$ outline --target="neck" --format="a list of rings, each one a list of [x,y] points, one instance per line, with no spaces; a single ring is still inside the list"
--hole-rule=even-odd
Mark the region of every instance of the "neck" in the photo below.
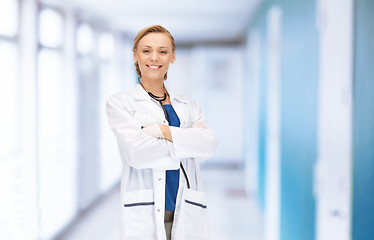
[[[164,87],[163,80],[153,80],[143,79],[142,78],[141,83],[146,90],[157,96],[163,96],[165,91]]]

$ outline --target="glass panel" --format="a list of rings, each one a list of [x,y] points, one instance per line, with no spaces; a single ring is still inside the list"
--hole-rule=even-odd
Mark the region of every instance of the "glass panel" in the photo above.
[[[113,57],[114,53],[115,44],[115,40],[112,34],[108,33],[103,33],[100,35],[99,42],[99,55],[102,60],[109,60]]]
[[[38,59],[38,90],[39,116],[38,120],[39,132],[39,185],[40,192],[39,201],[41,214],[40,225],[40,229],[41,239],[50,239],[64,227],[70,221],[76,212],[76,180],[75,175],[77,171],[76,161],[74,147],[76,137],[73,131],[72,121],[76,118],[74,105],[71,100],[74,96],[71,81],[64,76],[63,54],[57,50],[43,49],[39,52]]]
[[[0,41],[0,64],[1,68],[0,75],[0,107],[1,111],[0,126],[0,156],[8,155],[16,151],[19,138],[19,122],[20,118],[18,117],[20,112],[19,92],[18,69],[18,54],[17,47],[14,43],[5,41]]]
[[[0,5],[0,35],[4,35],[6,36],[13,37],[17,34],[18,28],[18,13],[19,15],[18,8],[18,1],[16,0],[1,0]]]
[[[60,47],[62,46],[63,38],[63,19],[60,13],[54,10],[46,8],[41,11],[40,16],[40,43],[45,46],[55,48]]]
[[[94,32],[91,26],[87,24],[83,24],[79,26],[77,32],[77,52],[82,55],[85,55],[92,54],[94,47]]]
[[[105,110],[105,108],[100,108],[99,111],[100,130],[101,130],[99,142],[100,142],[101,157],[100,159],[101,163],[100,167],[101,183],[101,191],[107,191],[120,177],[121,162],[119,156],[116,152],[116,145],[115,138],[113,138],[113,134],[108,127]],[[100,102],[104,102],[108,99],[110,95],[121,90],[122,79],[120,74],[121,66],[118,62],[112,61],[106,62],[101,62],[100,67]]]
[[[62,62],[61,55],[58,51],[42,49],[39,54],[38,64],[39,84],[39,99],[40,117],[39,115],[40,123],[40,129],[41,145],[47,144],[58,140],[61,133],[61,110],[57,107],[61,105],[62,98],[60,100],[60,91],[62,83],[60,77],[62,72],[61,68]]]

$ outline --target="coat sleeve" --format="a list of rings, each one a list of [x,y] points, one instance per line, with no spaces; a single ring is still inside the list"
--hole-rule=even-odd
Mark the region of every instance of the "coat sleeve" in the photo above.
[[[176,158],[195,158],[200,160],[204,160],[212,157],[216,150],[218,144],[218,140],[212,130],[208,128],[188,128],[170,127],[172,137],[173,141],[173,153]],[[205,126],[204,116],[199,106],[196,102],[192,102],[190,111],[192,115],[193,120],[192,125],[196,122],[202,122]]]
[[[106,103],[106,111],[109,125],[117,139],[117,140],[121,152],[122,150],[126,156],[127,164],[134,168],[141,169],[145,168],[160,169],[178,169],[179,165],[179,161],[173,160],[170,152],[173,151],[172,144],[169,144],[167,140],[154,138],[145,134],[141,131],[141,125],[133,117],[130,113],[129,109],[124,106],[117,98],[112,96]]]

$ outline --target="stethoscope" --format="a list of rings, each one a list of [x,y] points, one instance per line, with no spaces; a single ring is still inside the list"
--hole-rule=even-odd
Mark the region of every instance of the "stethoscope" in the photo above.
[[[163,110],[164,114],[166,120],[168,120],[168,116],[165,108],[162,102],[166,100],[168,94],[166,90],[165,86],[163,86],[164,90],[164,95],[160,97],[153,94],[146,89],[141,82],[141,78],[139,76],[138,81],[139,83],[142,87],[148,94],[151,98],[159,102],[159,103]],[[190,189],[190,185],[188,177],[186,172],[183,166],[182,162],[180,162],[180,166],[185,177],[186,178],[187,188]]]
[[[148,94],[150,97],[157,101],[158,101],[162,108],[164,113],[165,119],[168,120],[168,116],[165,108],[162,102],[166,100],[168,94],[167,94],[165,86],[163,86],[164,90],[164,95],[160,97],[161,96],[157,96],[153,94],[146,89],[141,82],[140,78],[139,76],[138,81],[139,83],[142,87]]]

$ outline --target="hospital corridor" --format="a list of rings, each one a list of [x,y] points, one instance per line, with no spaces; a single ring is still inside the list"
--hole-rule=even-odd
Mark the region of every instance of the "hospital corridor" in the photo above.
[[[241,171],[236,168],[223,170],[209,168],[209,170],[202,170],[209,204],[209,216],[212,239],[222,240],[229,239],[245,240],[248,239],[259,240],[263,239],[261,216],[258,206],[253,196],[247,196],[243,191],[242,181],[243,175]],[[103,199],[99,199],[98,203],[91,209],[84,213],[82,217],[65,232],[56,238],[60,240],[68,240],[85,239],[98,240],[105,239],[110,240],[119,239],[118,227],[118,223],[119,214],[118,209],[119,193],[119,186],[115,186]]]
[[[210,237],[199,237],[180,239],[171,233],[174,240],[374,240],[374,0],[188,0],[0,0],[0,240],[143,240],[132,236],[120,237],[120,216],[126,206],[149,206],[156,212],[156,181],[165,180],[156,176],[157,167],[133,167],[138,171],[153,173],[151,191],[151,201],[128,203],[119,188],[129,186],[124,177],[135,173],[127,170],[137,156],[122,155],[124,147],[107,117],[108,100],[113,94],[139,88],[148,97],[146,88],[139,84],[138,53],[134,40],[138,32],[151,25],[161,25],[169,31],[175,40],[175,61],[170,61],[166,80],[160,75],[160,87],[163,81],[169,96],[180,96],[178,103],[187,105],[192,98],[205,117],[205,123],[179,115],[179,125],[173,126],[161,101],[160,115],[169,122],[171,135],[186,128],[198,134],[199,138],[186,138],[185,142],[193,146],[206,144],[202,139],[211,140],[206,133],[212,130],[219,141],[214,154],[198,162],[200,167],[192,177],[181,167],[186,178],[186,186],[196,184],[196,196],[204,196],[204,203],[181,200],[207,212]],[[187,170],[199,157],[175,157],[179,149],[177,134],[171,142],[161,131],[162,138],[154,139],[168,147],[167,159],[177,159],[177,169],[183,160]],[[143,239],[164,240],[154,233]],[[144,134],[146,126],[140,125],[136,133]],[[129,140],[135,130],[124,129]],[[123,111],[123,115],[132,117],[136,112]],[[141,156],[151,153],[145,150],[137,152]],[[157,72],[155,65],[146,67]],[[175,101],[172,105],[178,113]]]

